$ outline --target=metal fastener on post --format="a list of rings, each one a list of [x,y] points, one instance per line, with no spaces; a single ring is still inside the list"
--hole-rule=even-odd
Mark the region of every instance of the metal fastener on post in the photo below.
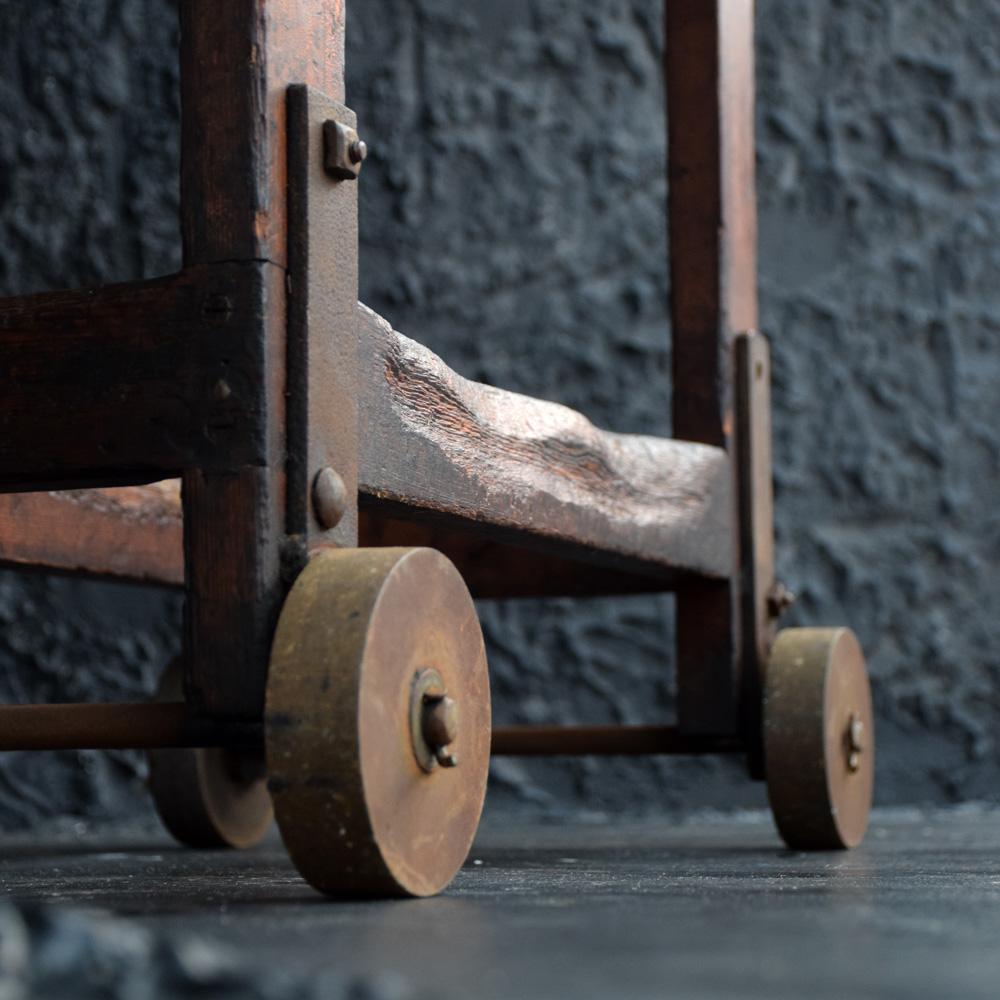
[[[367,144],[360,138],[356,130],[333,120],[327,120],[323,126],[324,148],[324,169],[329,176],[337,180],[355,180],[359,175],[362,164],[368,154]]]
[[[315,516],[324,530],[331,530],[337,526],[347,510],[349,499],[347,488],[343,480],[333,469],[326,467],[318,472],[313,482],[312,499]]]

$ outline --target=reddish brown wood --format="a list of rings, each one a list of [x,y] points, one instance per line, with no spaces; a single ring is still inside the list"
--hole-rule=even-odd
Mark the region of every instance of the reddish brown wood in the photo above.
[[[0,563],[96,577],[107,577],[174,586],[184,583],[180,480],[171,480],[151,486],[0,495]],[[358,543],[364,546],[426,546],[444,552],[458,567],[474,595],[478,598],[606,595],[662,591],[677,585],[677,576],[624,571],[592,562],[594,555],[582,547],[579,554],[589,562],[487,538],[466,522],[445,524],[437,520],[413,520],[413,516],[393,518],[382,505],[378,510],[361,512]]]
[[[460,566],[478,596],[617,593],[670,589],[685,572],[724,578],[731,544],[729,463],[723,450],[700,445],[600,431],[571,409],[463,380],[429,351],[395,331],[360,303],[357,308],[363,346],[361,373],[361,543],[368,545],[429,545],[445,552]],[[254,487],[236,474],[216,481],[232,490],[223,502],[225,531],[209,520],[188,531],[198,551],[207,551],[212,566],[221,567],[229,532],[255,521],[240,489]],[[106,571],[99,538],[69,544],[69,555],[60,555],[59,545],[39,545],[19,539],[15,522],[0,522],[0,552],[35,551],[46,565],[65,568],[81,563],[81,552],[98,572]],[[31,512],[33,531],[56,530],[60,508],[71,525],[77,509],[69,493],[18,497],[20,512]],[[234,580],[221,572],[205,580],[208,614],[237,593],[245,614],[261,592],[243,588],[257,577]],[[87,511],[102,518],[101,539],[112,534],[120,517],[128,528],[127,511],[103,499],[107,491],[81,491],[76,497],[90,496]],[[150,575],[169,580],[176,575],[176,548],[164,550],[163,569]],[[149,495],[155,513],[163,509],[166,485]],[[192,471],[187,488],[201,490],[203,477]],[[168,530],[178,532],[182,520],[174,507]],[[333,433],[344,432],[342,422],[334,422]],[[175,487],[169,495],[175,505],[179,494]]]
[[[182,229],[185,265],[209,261],[259,259],[285,266],[287,241],[286,156],[286,86],[297,83],[313,86],[335,100],[344,101],[344,55],[345,21],[344,0],[231,0],[221,12],[217,5],[197,0],[181,0],[182,190]]]
[[[147,486],[24,494],[0,494],[0,562],[170,585],[183,584],[182,522],[178,479]]]
[[[738,332],[757,327],[756,260],[753,118],[754,89],[752,0],[671,0],[665,5],[666,25],[665,72],[668,98],[669,216],[673,374],[673,430],[675,437],[732,449],[733,442],[732,339]],[[729,557],[732,582],[685,588],[677,597],[677,659],[680,723],[687,731],[733,733],[739,726],[739,550],[735,543]]]
[[[457,566],[475,598],[491,598],[573,596],[580,597],[657,592],[673,589],[684,576],[644,564],[607,565],[605,554],[585,547],[559,546],[559,552],[546,545],[539,547],[535,538],[513,534],[507,542],[477,523],[457,519],[421,518],[418,511],[402,509],[397,518],[391,515],[392,506],[379,502],[373,509],[360,511],[359,534],[361,545],[378,547],[387,546],[428,547],[441,551]]]
[[[620,435],[598,430],[581,415],[561,405],[539,401],[462,379],[428,350],[392,330],[383,319],[363,309],[361,383],[366,388],[361,410],[363,434],[359,484],[368,511],[388,503],[391,514],[465,521],[486,536],[551,548],[589,549],[590,559],[652,573],[685,570],[717,578],[728,574],[732,546],[730,476],[727,455],[719,448],[649,437]]]
[[[267,311],[259,328],[246,334],[264,340],[264,361],[258,372],[261,404],[269,415],[265,461],[224,476],[194,471],[185,476],[184,507],[187,584],[186,692],[199,708],[219,716],[260,718],[270,643],[287,580],[281,578],[285,512],[285,454],[287,195],[286,91],[289,84],[312,84],[334,98],[343,99],[344,0],[232,0],[222,17],[217,5],[181,0],[182,139],[181,208],[185,266],[216,260],[265,260],[274,265],[267,270]]]
[[[5,359],[0,378],[0,489],[13,491],[47,486],[149,482],[164,478],[192,465],[220,471],[260,462],[264,454],[266,412],[258,405],[255,389],[261,358],[261,340],[244,332],[259,327],[264,306],[263,268],[256,263],[203,266],[155,280],[0,300],[0,351]]]

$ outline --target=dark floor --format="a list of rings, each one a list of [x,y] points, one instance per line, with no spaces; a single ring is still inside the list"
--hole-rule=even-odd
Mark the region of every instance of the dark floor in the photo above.
[[[201,935],[229,942],[261,963],[307,968],[331,966],[345,973],[386,972],[390,995],[421,997],[531,998],[734,997],[747,998],[1000,997],[1000,812],[973,807],[947,812],[878,815],[865,846],[851,853],[807,856],[782,850],[765,816],[606,826],[493,827],[484,831],[466,867],[445,896],[425,901],[349,904],[322,900],[296,877],[277,842],[241,855],[176,850],[163,838],[136,835],[4,839],[0,844],[0,891],[18,900],[55,902],[128,914],[163,930]]]

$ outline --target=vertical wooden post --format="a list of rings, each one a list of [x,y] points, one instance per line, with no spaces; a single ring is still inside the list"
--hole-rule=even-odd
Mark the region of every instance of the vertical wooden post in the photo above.
[[[220,387],[219,391],[251,392],[266,413],[269,432],[266,463],[225,475],[188,471],[183,484],[186,574],[186,685],[188,695],[200,709],[217,716],[257,718],[262,710],[269,646],[284,590],[281,567],[284,520],[287,211],[286,196],[286,87],[292,83],[311,84],[337,100],[344,100],[344,0],[233,0],[224,7],[201,0],[180,0],[182,125],[181,210],[185,266],[229,261],[264,270],[258,323],[245,331],[249,350],[259,355],[261,384]]]
[[[667,0],[665,12],[666,55],[665,70],[668,103],[669,225],[673,370],[673,436],[724,447],[735,453],[732,351],[735,335],[757,327],[756,209],[754,171],[754,49],[752,0]],[[722,734],[736,732],[740,722],[740,550],[734,551],[732,583],[699,583],[682,588],[677,596],[677,659],[680,725],[687,731]],[[738,506],[740,490],[733,490]]]

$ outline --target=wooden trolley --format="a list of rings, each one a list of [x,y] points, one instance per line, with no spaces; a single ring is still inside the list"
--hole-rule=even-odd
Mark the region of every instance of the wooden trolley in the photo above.
[[[774,629],[789,596],[773,577],[768,347],[757,327],[752,0],[667,0],[666,47],[674,440],[606,433],[564,407],[469,382],[357,301],[357,182],[367,151],[344,95],[345,0],[235,0],[226,6],[181,0],[183,269],[160,279],[10,299],[1,302],[0,558],[9,563],[183,586],[186,600],[184,651],[153,704],[0,707],[0,749],[131,746],[149,749],[153,794],[166,825],[185,844],[244,847],[260,839],[274,813],[292,860],[311,885],[334,894],[431,895],[446,886],[467,855],[482,809],[490,754],[744,753],[752,776],[765,779],[779,830],[794,848],[839,848],[858,844],[866,828],[874,774],[871,700],[862,652],[848,629]],[[486,655],[472,597],[648,593],[676,593],[678,718],[672,726],[491,729]]]

